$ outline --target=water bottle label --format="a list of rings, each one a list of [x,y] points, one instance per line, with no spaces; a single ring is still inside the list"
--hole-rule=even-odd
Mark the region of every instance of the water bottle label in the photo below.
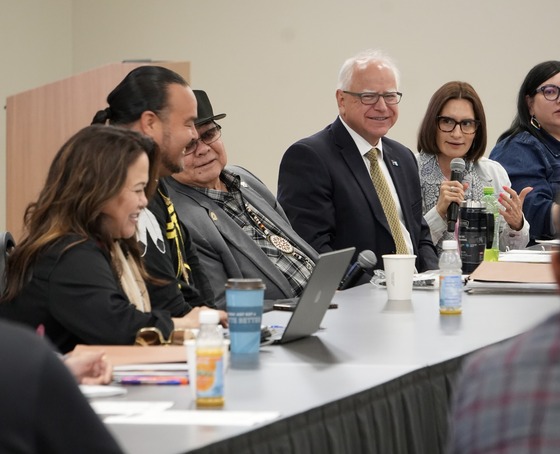
[[[461,303],[463,287],[462,278],[460,275],[451,275],[447,276],[440,276],[440,308],[457,308],[461,307]]]
[[[224,388],[223,357],[223,349],[205,350],[197,350],[196,378],[197,398],[210,398],[223,397]]]

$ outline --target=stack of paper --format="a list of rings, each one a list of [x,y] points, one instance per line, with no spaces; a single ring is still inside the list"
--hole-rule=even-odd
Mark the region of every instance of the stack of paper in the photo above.
[[[179,345],[141,346],[103,345],[83,345],[81,344],[76,346],[75,351],[104,351],[108,359],[113,366],[132,364],[147,364],[170,363],[185,363],[187,359],[185,346]]]
[[[189,383],[189,369],[187,363],[160,363],[156,364],[134,364],[115,366],[113,372],[114,381],[126,385],[152,384],[153,385],[185,385]]]
[[[554,252],[550,250],[545,251],[543,250],[531,250],[528,249],[524,250],[511,250],[500,254],[499,261],[515,262],[534,263],[551,263],[551,254]]]
[[[188,366],[186,360],[186,348],[182,346],[167,345],[161,346],[132,346],[98,345],[77,345],[74,351],[104,351],[108,360],[113,366],[114,381],[121,384],[132,385],[148,384],[155,385],[188,385]]]

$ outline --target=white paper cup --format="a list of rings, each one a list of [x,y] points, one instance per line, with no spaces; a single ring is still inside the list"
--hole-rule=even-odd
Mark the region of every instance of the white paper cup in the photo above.
[[[402,254],[388,254],[382,256],[383,260],[386,279],[386,286],[389,300],[411,300],[416,255]]]

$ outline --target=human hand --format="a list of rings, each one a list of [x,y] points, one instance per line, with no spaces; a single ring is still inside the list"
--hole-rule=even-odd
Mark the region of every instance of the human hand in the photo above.
[[[436,209],[440,216],[445,220],[447,217],[447,211],[450,204],[454,202],[460,205],[464,199],[465,191],[468,187],[468,183],[462,183],[458,181],[450,180],[446,180],[441,183],[440,192],[436,206]]]
[[[500,213],[504,218],[507,223],[513,230],[518,231],[523,227],[523,213],[522,209],[524,200],[527,194],[534,189],[531,187],[525,187],[518,195],[516,191],[509,187],[503,185],[503,188],[506,193],[500,193],[498,200],[504,209],[499,209]]]
[[[64,357],[64,363],[70,370],[80,384],[93,385],[109,384],[112,380],[112,365],[106,360],[105,351],[96,351],[72,352]]]

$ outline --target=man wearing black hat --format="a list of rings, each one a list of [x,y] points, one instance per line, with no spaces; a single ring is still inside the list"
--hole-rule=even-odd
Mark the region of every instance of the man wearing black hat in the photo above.
[[[215,121],[224,118],[225,114],[214,115],[210,100],[204,91],[194,90],[198,106],[195,124],[199,137],[196,148],[185,155],[183,171],[164,179],[180,220],[188,227],[216,296],[216,303],[219,308],[225,307],[225,283],[228,278],[261,278],[266,285],[265,299],[274,300],[299,296],[306,284],[318,258],[317,253],[292,228],[283,210],[273,195],[257,177],[239,166],[227,166],[227,155],[221,137],[221,126]]]

